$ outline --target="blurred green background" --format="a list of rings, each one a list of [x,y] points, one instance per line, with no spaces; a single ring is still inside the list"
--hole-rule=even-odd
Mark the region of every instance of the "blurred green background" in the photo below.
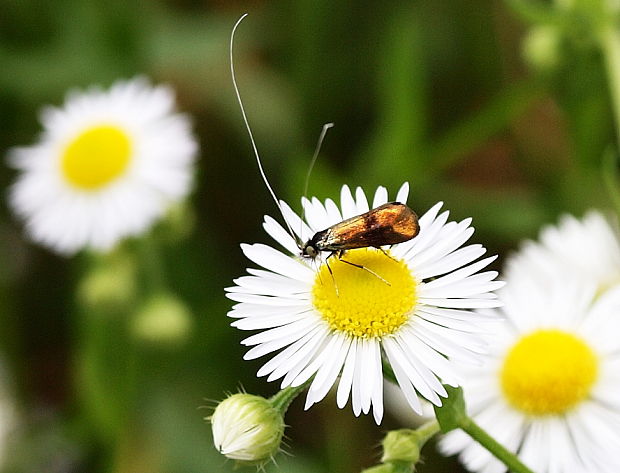
[[[456,219],[473,216],[476,239],[502,258],[524,238],[536,236],[542,224],[552,222],[564,211],[580,215],[587,207],[610,207],[602,175],[615,175],[614,159],[606,169],[602,157],[614,151],[615,129],[605,63],[587,12],[594,0],[550,3],[512,0],[356,1],[297,0],[244,1],[0,0],[0,155],[13,146],[34,143],[39,132],[38,111],[43,104],[61,105],[67,90],[142,75],[175,88],[179,109],[191,115],[201,151],[191,200],[155,229],[148,243],[133,240],[105,259],[83,254],[67,260],[28,242],[4,198],[15,174],[5,166],[0,171],[3,196],[0,217],[0,350],[4,395],[14,411],[15,427],[5,445],[1,472],[174,473],[233,471],[233,465],[213,449],[206,407],[242,386],[249,392],[271,396],[279,386],[254,377],[263,360],[243,362],[240,340],[248,335],[231,328],[226,313],[231,305],[222,290],[249,265],[239,249],[239,242],[269,242],[261,227],[263,214],[278,215],[258,174],[229,76],[228,41],[232,25],[243,12],[250,13],[237,34],[236,65],[239,84],[266,170],[278,194],[298,207],[306,169],[323,123],[334,122],[310,182],[310,195],[338,197],[341,184],[362,185],[368,191],[385,184],[393,195],[404,180],[411,182],[410,206],[420,214],[441,199]],[[299,398],[287,414],[287,454],[277,458],[280,472],[357,472],[378,462],[383,432],[406,424],[405,415],[390,410],[380,428],[368,417],[354,418],[349,407],[340,412],[332,395],[306,413]],[[151,295],[153,272],[188,310],[182,326],[149,338],[136,336],[136,320]],[[455,459],[440,458],[428,445],[419,472],[461,471]],[[153,262],[153,243],[162,258]]]

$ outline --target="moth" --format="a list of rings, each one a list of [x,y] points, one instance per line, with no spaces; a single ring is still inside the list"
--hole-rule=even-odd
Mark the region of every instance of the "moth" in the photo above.
[[[356,216],[344,220],[314,234],[305,244],[296,237],[269,182],[263,169],[257,147],[246,114],[236,80],[233,57],[233,49],[234,35],[238,26],[247,15],[246,13],[237,21],[232,30],[230,42],[230,68],[233,85],[258,166],[261,175],[265,184],[282,215],[289,233],[295,240],[300,251],[300,257],[315,260],[321,252],[330,252],[326,260],[335,255],[340,261],[366,270],[385,282],[390,284],[371,270],[363,266],[341,258],[347,250],[372,247],[379,249],[389,256],[381,247],[396,244],[413,239],[420,231],[417,214],[405,204],[398,202],[389,202]],[[319,149],[327,131],[333,124],[329,123],[324,126],[306,177],[306,192],[310,173],[318,155]],[[332,272],[328,263],[327,268]]]
[[[314,258],[322,251],[329,251],[341,257],[347,250],[370,247],[379,248],[383,246],[401,243],[413,239],[419,232],[419,225],[417,215],[406,205],[399,202],[389,202],[359,215],[349,218],[318,232],[301,247],[301,253],[303,257]]]

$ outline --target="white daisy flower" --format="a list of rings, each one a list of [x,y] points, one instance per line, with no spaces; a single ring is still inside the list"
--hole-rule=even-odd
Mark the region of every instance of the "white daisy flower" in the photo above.
[[[516,277],[526,271],[529,277],[538,279],[540,283],[546,285],[560,275],[568,273],[574,274],[586,281],[593,281],[597,283],[601,292],[615,284],[620,282],[620,241],[616,226],[598,211],[589,211],[581,221],[570,215],[563,216],[557,226],[547,226],[541,230],[539,241],[526,241],[519,252],[506,261],[506,272],[508,279],[516,272]]]
[[[469,218],[459,222],[448,222],[448,211],[438,214],[443,203],[438,203],[419,219],[420,231],[416,238],[384,250],[365,248],[347,251],[343,259],[370,269],[372,273],[345,263],[333,256],[326,265],[327,254],[320,254],[315,261],[302,259],[296,241],[271,217],[265,217],[264,229],[286,252],[262,244],[242,245],[243,254],[263,269],[248,269],[249,275],[235,280],[236,286],[227,289],[229,298],[238,302],[228,316],[240,319],[231,324],[239,329],[261,331],[241,343],[254,347],[245,354],[245,359],[253,359],[278,351],[257,373],[270,381],[282,378],[281,387],[298,386],[313,378],[306,400],[306,409],[323,399],[340,375],[336,402],[342,409],[351,397],[354,414],[368,413],[372,405],[375,421],[380,423],[383,413],[383,389],[382,360],[385,355],[411,407],[421,413],[420,395],[439,406],[446,393],[441,383],[458,386],[460,379],[450,360],[474,360],[483,347],[477,335],[484,316],[467,311],[473,308],[498,307],[498,302],[492,291],[504,284],[495,280],[496,271],[477,273],[496,258],[490,257],[474,262],[486,252],[481,245],[462,246],[474,232]],[[345,185],[342,189],[340,209],[332,200],[302,199],[306,221],[302,221],[285,203],[281,203],[286,218],[301,243],[307,241],[317,232],[348,218],[367,212],[370,207],[362,188],[357,188],[354,197]],[[372,209],[388,202],[388,191],[381,186],[373,196]],[[395,200],[405,204],[408,194],[408,184],[403,184]]]
[[[620,469],[620,340],[620,286],[597,297],[596,283],[586,284],[570,276],[557,279],[545,288],[530,278],[507,278],[505,288],[499,293],[504,307],[494,312],[505,316],[504,323],[497,324],[495,332],[489,334],[490,349],[482,366],[465,368],[463,389],[469,413],[478,424],[537,473],[617,473]],[[441,451],[450,455],[458,453],[465,466],[471,471],[487,473],[506,472],[506,467],[462,431],[453,431],[439,443]]]
[[[174,112],[174,96],[172,90],[164,86],[152,87],[144,77],[115,83],[107,92],[94,87],[84,92],[71,92],[62,108],[49,107],[42,110],[41,119],[44,129],[38,144],[11,150],[10,161],[21,172],[11,190],[10,198],[13,209],[24,221],[32,239],[67,255],[86,247],[107,251],[121,238],[143,232],[166,211],[169,205],[185,196],[190,188],[197,145],[192,135],[187,117]]]

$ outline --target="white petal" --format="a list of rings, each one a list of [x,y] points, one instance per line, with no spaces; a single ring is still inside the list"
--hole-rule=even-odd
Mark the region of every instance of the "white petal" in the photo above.
[[[382,344],[398,382],[399,385],[403,392],[408,403],[415,412],[421,415],[422,413],[422,409],[420,401],[416,392],[409,378],[397,360],[397,357],[392,353],[394,345],[391,340],[387,339]]]
[[[311,352],[314,347],[320,343],[321,338],[320,333],[323,328],[319,326],[315,327],[285,349],[272,358],[259,369],[256,376],[260,377],[271,374],[280,367],[289,364],[292,357],[297,353],[301,353],[305,355],[309,352]],[[279,377],[273,378],[278,380]]]
[[[401,187],[398,192],[396,197],[396,201],[401,203],[406,204],[407,202],[409,191],[409,183],[405,181]]]
[[[283,216],[290,226],[292,230],[298,237],[301,242],[305,242],[311,238],[316,232],[311,229],[290,207],[286,202],[280,200],[280,205],[282,210]]]
[[[266,245],[260,244],[247,245],[246,243],[241,245],[242,250],[246,256],[255,263],[267,269],[279,274],[301,281],[312,281],[314,277],[314,272],[306,266],[288,256]]]
[[[287,250],[293,254],[299,253],[299,248],[296,241],[276,220],[269,216],[265,216],[264,219],[263,227],[270,236]]]
[[[355,368],[357,352],[357,339],[353,339],[350,344],[348,353],[346,358],[342,375],[338,386],[337,395],[337,406],[342,409],[347,403],[352,387],[353,379]]]
[[[424,251],[420,251],[412,261],[418,267],[423,269],[425,264],[432,262],[444,256],[457,249],[469,239],[474,231],[470,226],[471,218],[459,223],[458,225],[453,222],[446,224],[442,230],[443,235],[441,235],[437,238],[432,246],[427,247]]]
[[[358,215],[357,208],[349,187],[346,185],[344,185],[341,190],[341,203],[342,215],[343,219],[347,219],[352,217]]]
[[[326,199],[325,204],[326,209],[328,216],[328,226],[331,226],[344,220],[341,214],[339,209],[335,203],[332,199]]]
[[[369,206],[366,197],[365,193],[361,187],[357,187],[355,192],[356,204],[357,214],[361,214],[369,211]]]
[[[299,386],[304,383],[318,371],[325,363],[329,363],[329,359],[337,352],[344,341],[340,337],[334,336],[330,336],[326,346],[317,357],[310,362],[305,369],[301,371],[299,375],[291,382],[291,386]]]
[[[426,279],[448,273],[465,265],[477,259],[486,252],[485,248],[480,245],[468,245],[445,256],[425,265],[423,269],[419,268],[416,268],[416,274],[419,279]]]
[[[377,189],[374,196],[372,206],[373,209],[379,207],[379,206],[388,202],[388,193],[386,188],[382,186],[381,186],[377,188]]]
[[[341,335],[333,336],[338,339],[332,348],[332,352],[326,358],[330,361],[324,363],[317,372],[309,390],[306,403],[306,408],[324,398],[329,390],[334,384],[337,377],[340,373],[351,342]]]
[[[300,320],[295,321],[288,324],[267,330],[261,332],[246,338],[242,342],[243,345],[248,346],[266,343],[284,339],[290,340],[290,343],[300,338],[312,327],[317,325],[317,321],[313,318],[305,317]]]
[[[408,357],[403,348],[399,342],[398,338],[384,340],[384,346],[391,364],[394,363],[399,366],[402,372],[421,395],[429,401],[436,405],[441,406],[441,401],[438,395],[429,385],[426,375],[433,379],[433,382],[440,385],[435,377],[428,371],[424,373],[419,373],[414,364],[419,366],[414,360]]]

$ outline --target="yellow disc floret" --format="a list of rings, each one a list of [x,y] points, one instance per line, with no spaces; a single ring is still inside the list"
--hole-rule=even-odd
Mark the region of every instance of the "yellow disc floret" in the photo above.
[[[132,151],[131,142],[126,132],[116,126],[108,125],[100,125],[85,130],[67,145],[62,156],[62,173],[69,183],[78,188],[85,190],[95,190],[109,183],[121,175],[126,169],[129,163]]]
[[[565,413],[589,396],[598,374],[598,360],[591,348],[580,338],[574,335],[560,330],[538,330],[520,339],[509,351],[504,361],[501,371],[501,384],[504,395],[511,405],[529,415],[536,416]]]
[[[405,262],[401,260],[396,260],[378,250],[365,248],[347,251],[340,259],[333,257],[321,266],[313,287],[313,304],[333,330],[343,332],[353,337],[366,338],[377,338],[394,333],[408,320],[416,301],[416,282]],[[368,270],[357,267],[349,263],[362,266]],[[329,274],[328,263],[333,274]]]

